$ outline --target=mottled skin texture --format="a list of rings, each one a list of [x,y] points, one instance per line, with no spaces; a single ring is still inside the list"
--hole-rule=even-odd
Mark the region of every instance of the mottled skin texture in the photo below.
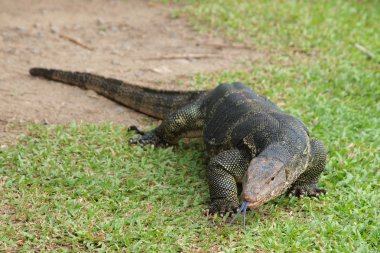
[[[144,132],[137,130],[141,136],[131,140],[130,143],[162,145],[176,144],[181,137],[203,137],[208,158],[207,176],[211,200],[209,212],[216,213],[236,212],[239,206],[238,189],[237,185],[242,184],[243,209],[250,207],[254,208],[286,192],[299,196],[317,196],[325,191],[317,188],[317,183],[321,174],[325,167],[326,157],[326,150],[322,143],[318,140],[310,138],[307,128],[297,119],[285,113],[269,100],[259,95],[241,83],[223,84],[210,91],[188,92],[176,92],[160,91],[138,87],[117,80],[84,73],[42,69],[31,69],[31,74],[93,90],[136,110],[158,118],[163,118],[162,123],[152,131]]]

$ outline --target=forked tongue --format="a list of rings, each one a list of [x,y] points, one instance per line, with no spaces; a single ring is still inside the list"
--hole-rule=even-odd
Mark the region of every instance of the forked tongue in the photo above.
[[[246,221],[246,211],[250,202],[246,201],[243,201],[243,202],[241,206],[233,218],[230,222],[229,225],[232,225],[236,218],[243,212],[243,219],[244,227],[245,229]]]

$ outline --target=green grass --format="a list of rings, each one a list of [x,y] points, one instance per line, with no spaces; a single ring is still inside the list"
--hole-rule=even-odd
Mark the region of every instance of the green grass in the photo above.
[[[127,139],[131,137],[125,127],[109,125],[31,126],[30,131],[17,146],[0,151],[0,250],[40,251],[105,251],[152,252],[156,251],[215,252],[379,252],[380,230],[379,216],[380,196],[380,104],[380,26],[380,1],[193,1],[182,1],[187,7],[179,15],[185,15],[197,30],[226,35],[266,53],[265,57],[253,63],[247,63],[247,71],[223,71],[210,75],[199,74],[194,77],[194,87],[213,87],[217,82],[243,81],[259,92],[269,97],[286,111],[300,118],[317,138],[321,139],[329,148],[329,157],[326,172],[321,179],[321,185],[329,191],[328,195],[317,200],[282,197],[268,203],[249,215],[247,228],[243,230],[240,220],[236,226],[226,226],[221,218],[208,219],[201,214],[209,200],[205,177],[202,144],[196,141],[175,148],[161,149],[143,148],[127,145]],[[375,57],[370,59],[355,47],[355,42],[371,50]]]

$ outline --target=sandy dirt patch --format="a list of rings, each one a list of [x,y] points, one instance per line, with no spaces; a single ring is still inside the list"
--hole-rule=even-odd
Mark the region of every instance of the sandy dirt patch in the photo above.
[[[38,122],[50,124],[66,123],[74,120],[78,122],[111,122],[125,124],[139,124],[142,115],[89,91],[29,76],[28,69],[36,66],[94,73],[123,80],[141,85],[173,89],[187,89],[186,81],[182,86],[174,85],[175,80],[187,80],[192,75],[199,72],[207,73],[224,69],[237,69],[244,66],[244,62],[256,60],[264,56],[252,49],[230,46],[229,42],[220,38],[212,38],[207,35],[198,33],[192,30],[185,20],[171,18],[171,12],[180,6],[164,5],[154,2],[139,0],[120,1],[112,0],[85,0],[81,1],[67,0],[20,0],[14,1],[0,0],[0,145],[6,145],[13,142],[23,129],[22,125],[26,122]]]

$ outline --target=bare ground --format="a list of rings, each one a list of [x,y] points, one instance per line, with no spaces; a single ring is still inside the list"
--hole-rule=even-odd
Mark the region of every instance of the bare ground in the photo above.
[[[200,34],[192,30],[185,20],[171,18],[171,12],[180,6],[162,5],[155,2],[140,0],[85,0],[81,1],[69,0],[20,0],[16,1],[0,0],[0,147],[5,147],[16,140],[18,135],[25,130],[25,123],[32,122],[53,124],[66,123],[74,120],[78,122],[111,122],[129,125],[138,124],[142,115],[89,91],[85,91],[78,88],[31,77],[28,73],[29,68],[37,66],[77,71],[84,71],[137,83],[141,85],[172,89],[188,89],[186,80],[194,74],[200,72],[207,73],[225,69],[243,68],[244,62],[253,61],[264,56],[253,49],[235,46],[223,39]],[[183,85],[178,85],[177,80],[184,80]]]

